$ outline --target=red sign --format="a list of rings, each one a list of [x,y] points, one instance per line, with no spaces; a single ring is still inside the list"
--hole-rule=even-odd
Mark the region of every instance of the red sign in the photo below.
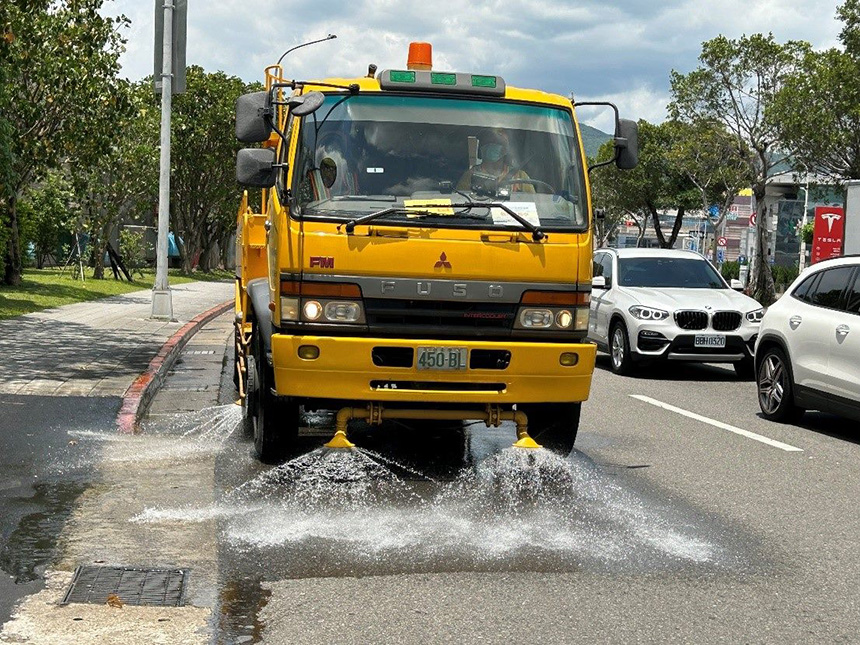
[[[749,218],[749,227],[755,227],[756,225],[756,212],[752,212]]]
[[[811,255],[811,262],[814,263],[834,257],[839,257],[842,253],[844,226],[844,213],[843,208],[839,207],[820,206],[815,208],[814,233]]]
[[[723,246],[724,248],[727,244],[727,238],[723,236],[722,236],[718,238],[718,246]]]

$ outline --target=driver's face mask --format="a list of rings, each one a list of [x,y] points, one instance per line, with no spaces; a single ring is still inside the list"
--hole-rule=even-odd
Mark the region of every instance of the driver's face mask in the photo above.
[[[504,151],[504,146],[499,143],[488,143],[483,146],[482,157],[485,160],[492,162],[497,162],[502,158]]]

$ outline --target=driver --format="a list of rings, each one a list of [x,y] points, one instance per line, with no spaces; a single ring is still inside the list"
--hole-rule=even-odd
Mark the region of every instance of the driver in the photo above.
[[[480,156],[479,163],[469,168],[462,176],[457,185],[457,190],[471,190],[473,174],[478,173],[492,177],[495,181],[500,182],[500,187],[510,186],[511,191],[535,193],[534,185],[528,183],[518,183],[513,180],[520,179],[527,180],[531,178],[522,170],[513,168],[509,163],[508,153],[509,147],[508,137],[504,131],[498,130],[493,130],[480,141]]]

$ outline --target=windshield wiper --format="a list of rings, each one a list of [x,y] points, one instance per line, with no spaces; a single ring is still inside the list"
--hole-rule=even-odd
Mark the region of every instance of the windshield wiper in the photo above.
[[[464,210],[452,215],[443,215],[437,212],[424,209],[439,208],[439,204],[420,204],[415,206],[405,207],[392,207],[380,210],[352,220],[338,226],[338,231],[343,225],[347,233],[352,233],[357,225],[361,225],[382,217],[393,214],[410,214],[420,217],[436,216],[441,217],[454,217],[458,216],[476,219],[485,220],[485,217],[467,215]],[[443,207],[458,208],[468,210],[475,207],[483,207],[490,208],[497,207],[503,210],[532,234],[534,241],[540,241],[549,238],[541,229],[502,203],[492,202],[481,203],[471,201],[466,203],[460,203],[448,205],[446,203]]]
[[[532,233],[533,240],[537,242],[548,238],[547,234],[542,231],[539,226],[532,223],[501,202],[475,202],[471,201],[464,203],[455,203],[451,204],[451,208],[463,208],[468,209],[477,207],[486,208],[499,208],[509,215],[526,229]]]

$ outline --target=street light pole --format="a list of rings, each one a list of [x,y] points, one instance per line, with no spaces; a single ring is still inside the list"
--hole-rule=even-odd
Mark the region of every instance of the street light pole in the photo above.
[[[156,275],[152,299],[152,318],[173,320],[172,297],[168,282],[167,268],[170,191],[170,156],[172,93],[172,50],[173,0],[164,0],[164,22],[162,50],[161,120],[158,228],[156,258]]]
[[[799,264],[799,271],[803,271],[805,267],[806,257],[806,251],[805,230],[807,223],[808,195],[808,174],[805,172],[805,183],[804,190],[805,194],[804,199],[804,203],[802,217],[801,234]]]

